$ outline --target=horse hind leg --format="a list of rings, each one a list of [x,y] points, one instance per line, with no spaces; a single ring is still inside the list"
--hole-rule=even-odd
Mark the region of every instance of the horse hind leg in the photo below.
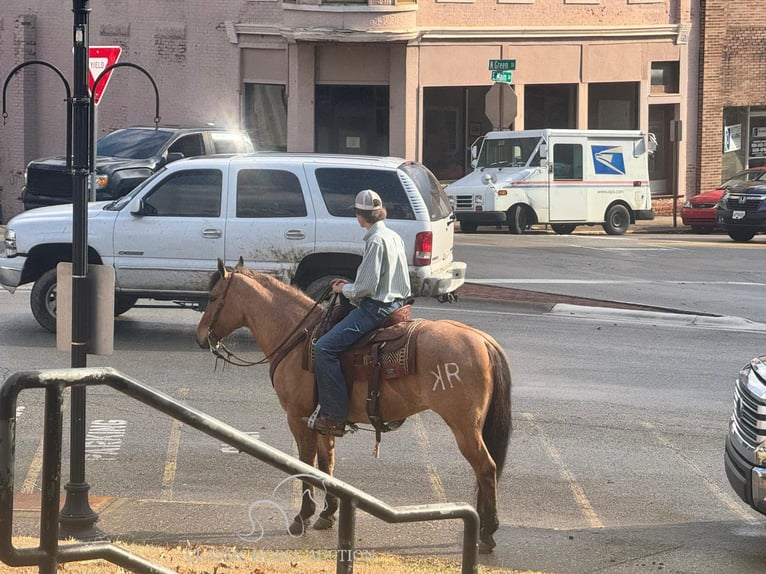
[[[479,428],[464,434],[453,428],[459,449],[474,471],[477,481],[477,510],[480,520],[480,535],[479,552],[484,553],[491,552],[496,544],[493,535],[499,527],[499,522],[497,510],[497,481],[496,466],[486,447]]]
[[[330,437],[321,437],[319,441],[318,450],[318,468],[322,471],[332,476],[335,463],[334,438]],[[318,518],[312,527],[317,530],[322,530],[330,528],[334,525],[336,521],[335,514],[338,508],[338,500],[335,495],[325,492],[325,504]]]
[[[297,444],[300,461],[315,467],[317,448],[317,435],[306,426],[302,419],[289,417],[288,422]],[[288,527],[288,532],[293,536],[299,536],[303,534],[311,523],[311,518],[315,512],[316,507],[313,484],[302,480],[301,506],[299,512]]]

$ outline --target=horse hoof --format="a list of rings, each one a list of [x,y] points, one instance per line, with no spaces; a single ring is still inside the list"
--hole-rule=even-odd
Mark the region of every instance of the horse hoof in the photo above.
[[[487,554],[491,553],[496,545],[494,539],[491,535],[488,540],[480,540],[478,549],[480,554]]]
[[[302,519],[300,516],[296,516],[295,518],[288,528],[289,534],[293,536],[300,536],[304,534],[306,530],[310,523],[310,520],[306,519]]]
[[[326,517],[321,515],[316,521],[313,526],[314,529],[319,530],[323,530],[331,528],[335,523],[335,517],[332,515]]]

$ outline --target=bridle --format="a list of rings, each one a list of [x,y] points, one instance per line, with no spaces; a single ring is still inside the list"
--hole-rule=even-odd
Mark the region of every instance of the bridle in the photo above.
[[[299,332],[301,327],[331,291],[331,286],[327,287],[308,312],[285,338],[273,351],[257,361],[248,361],[238,356],[225,345],[222,338],[218,338],[214,331],[214,326],[223,308],[225,299],[231,286],[232,276],[238,271],[234,270],[227,278],[222,275],[221,279],[226,280],[227,283],[221,296],[219,306],[215,311],[211,320],[207,335],[207,342],[212,353],[216,358],[213,370],[217,369],[219,360],[223,362],[222,371],[227,364],[239,367],[247,367],[265,364],[271,362],[270,374],[271,376],[281,360],[301,341],[308,336],[309,328],[305,328]]]

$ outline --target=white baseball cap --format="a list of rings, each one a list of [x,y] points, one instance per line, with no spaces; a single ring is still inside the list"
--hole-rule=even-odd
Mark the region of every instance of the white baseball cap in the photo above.
[[[375,191],[368,189],[359,192],[356,196],[355,201],[355,206],[357,209],[371,211],[383,207],[382,201],[379,195]]]

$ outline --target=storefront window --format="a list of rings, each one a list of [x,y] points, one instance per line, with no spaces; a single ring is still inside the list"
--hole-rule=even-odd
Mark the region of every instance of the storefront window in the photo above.
[[[748,107],[730,107],[723,110],[722,174],[721,181],[728,179],[733,175],[747,167]]]
[[[639,92],[639,82],[622,82],[618,83],[588,83],[588,129],[613,129],[634,130],[639,128],[638,112]]]
[[[244,124],[257,151],[287,151],[287,103],[284,85],[246,83],[244,99]]]
[[[525,129],[544,129],[548,128],[573,129],[577,127],[577,84],[542,84],[540,85],[528,85],[524,87],[524,123]]]
[[[316,85],[315,90],[315,151],[322,153],[358,154],[385,156],[389,154],[389,86],[354,86]]]

